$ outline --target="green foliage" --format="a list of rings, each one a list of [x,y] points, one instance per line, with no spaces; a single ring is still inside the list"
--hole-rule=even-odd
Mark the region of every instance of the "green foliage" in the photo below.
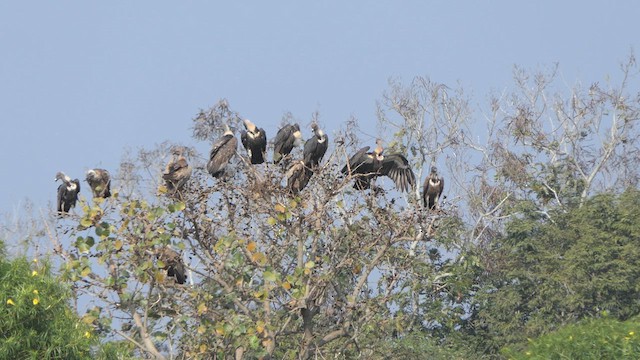
[[[29,263],[25,258],[18,258],[12,261],[0,260],[0,359],[91,359],[90,347],[95,341],[91,328],[80,321],[78,317],[69,305],[70,291],[51,275],[47,265],[37,262]]]
[[[525,344],[527,338],[533,338],[567,324],[598,315],[605,310],[615,318],[624,320],[640,312],[640,289],[637,285],[640,281],[640,191],[629,190],[618,196],[609,194],[597,195],[582,206],[567,213],[553,212],[551,220],[534,211],[524,212],[524,216],[515,219],[507,225],[507,236],[493,245],[492,253],[485,259],[486,275],[482,278],[483,287],[475,299],[476,303],[473,318],[474,327],[482,336],[481,352],[492,352],[506,344]]]
[[[583,360],[616,359],[637,359],[640,352],[640,318],[636,317],[626,321],[621,321],[608,317],[603,318],[589,319],[579,323],[566,326],[558,330],[530,341],[524,350],[517,350],[513,348],[505,348],[502,352],[508,359],[579,359]]]

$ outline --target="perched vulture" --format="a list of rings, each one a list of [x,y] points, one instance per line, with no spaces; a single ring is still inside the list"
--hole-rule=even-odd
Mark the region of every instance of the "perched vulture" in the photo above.
[[[92,190],[94,198],[107,198],[111,196],[110,189],[110,175],[108,171],[104,169],[89,169],[86,174],[86,180]]]
[[[164,263],[164,267],[161,269],[167,270],[167,277],[174,277],[178,284],[184,284],[186,281],[186,276],[184,263],[180,254],[168,246],[163,248],[157,258]]]
[[[192,170],[184,155],[186,149],[181,146],[179,147],[174,147],[171,151],[172,157],[167,165],[162,177],[165,181],[167,189],[171,192],[182,190],[182,188],[190,178]]]
[[[427,209],[431,210],[435,210],[438,205],[439,199],[444,189],[444,178],[438,176],[437,169],[434,165],[433,167],[432,165],[430,174],[425,180],[423,188],[423,199],[424,205]]]
[[[327,150],[328,146],[328,138],[326,134],[321,130],[315,122],[314,122],[311,127],[314,134],[311,138],[306,141],[303,154],[304,156],[304,164],[311,168],[318,166]]]
[[[264,129],[256,127],[257,126],[247,119],[244,120],[244,125],[247,131],[242,131],[241,136],[241,141],[243,146],[247,151],[250,158],[251,164],[260,164],[265,162],[266,156],[266,143],[267,145],[266,133]]]
[[[274,140],[274,146],[273,163],[279,163],[281,159],[290,153],[295,146],[299,146],[301,142],[301,134],[300,129],[298,124],[290,124],[282,128],[278,131]]]
[[[225,131],[222,137],[215,142],[210,153],[210,159],[207,164],[207,170],[212,176],[217,178],[223,175],[226,167],[228,163],[235,153],[237,148],[237,141],[231,129],[225,123]]]
[[[58,213],[68,213],[71,208],[74,207],[78,198],[78,194],[80,191],[80,181],[77,179],[71,180],[68,176],[61,172],[57,172],[54,182],[60,180],[63,182],[58,186],[57,201],[57,209]]]
[[[351,157],[348,162],[341,171],[346,175],[357,175],[353,187],[360,190],[369,189],[371,180],[378,176],[386,176],[392,179],[399,190],[403,191],[410,191],[413,187],[415,183],[415,175],[411,169],[408,161],[403,155],[399,154],[383,155],[383,149],[379,139],[377,145],[373,152],[368,152],[369,147],[364,147]]]
[[[286,173],[287,181],[287,187],[292,194],[296,195],[305,188],[313,173],[312,169],[306,165],[304,161],[295,161],[290,167]]]

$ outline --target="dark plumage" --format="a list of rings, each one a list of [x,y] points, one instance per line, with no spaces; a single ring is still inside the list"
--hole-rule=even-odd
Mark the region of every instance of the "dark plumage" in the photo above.
[[[301,139],[301,134],[300,129],[298,124],[290,124],[282,128],[278,131],[274,140],[274,146],[273,163],[279,163],[283,157],[289,154],[292,150],[294,146],[300,145]]]
[[[184,284],[186,281],[186,277],[185,266],[181,255],[176,251],[172,249],[168,246],[163,248],[157,258],[164,263],[164,267],[161,268],[167,271],[167,277],[174,277],[176,282],[179,284]]]
[[[224,126],[226,130],[221,138],[214,143],[210,152],[210,159],[207,164],[207,170],[212,176],[217,178],[224,174],[225,169],[228,163],[235,153],[237,148],[237,140],[227,125]]]
[[[306,141],[303,154],[304,156],[304,164],[308,167],[313,168],[319,165],[328,147],[328,136],[320,129],[316,123],[313,123],[311,127],[314,134],[311,138]]]
[[[444,189],[445,182],[443,177],[438,177],[437,169],[434,165],[431,169],[430,175],[425,179],[423,190],[423,199],[424,205],[427,209],[431,210],[435,210],[437,208],[440,197]]]
[[[264,163],[266,156],[266,146],[267,142],[266,133],[264,129],[256,127],[257,126],[247,119],[244,120],[244,125],[247,131],[242,131],[241,136],[241,141],[243,146],[249,155],[251,164],[259,164]]]
[[[77,179],[71,180],[68,176],[61,172],[57,172],[54,182],[60,180],[63,182],[58,186],[57,199],[57,209],[58,213],[68,213],[71,208],[74,207],[78,198],[78,194],[80,191],[80,181]]]
[[[297,194],[305,188],[313,174],[313,172],[310,167],[306,166],[305,162],[298,160],[293,163],[288,170],[286,174],[287,180],[287,187],[292,194]]]
[[[367,151],[371,148],[367,146],[358,151],[348,160],[347,164],[342,168],[341,172],[346,175],[355,176],[354,188],[361,190],[369,189],[371,179],[377,176],[378,172],[382,165],[382,149],[380,145],[372,152]]]
[[[180,146],[178,147],[174,147],[171,151],[172,157],[166,167],[162,177],[165,181],[167,189],[172,192],[181,190],[188,180],[190,179],[192,170],[184,155],[186,149]]]
[[[86,174],[86,180],[92,190],[93,196],[95,198],[107,198],[111,196],[110,187],[110,175],[108,171],[104,169],[89,169]]]
[[[344,175],[356,175],[354,188],[361,190],[370,188],[370,184],[371,180],[378,176],[387,176],[393,180],[397,188],[402,191],[410,191],[415,183],[415,176],[410,167],[408,160],[402,154],[393,154],[384,156],[380,140],[377,140],[377,146],[373,152],[368,152],[369,148],[368,146],[361,149],[349,159],[348,163],[341,170]]]

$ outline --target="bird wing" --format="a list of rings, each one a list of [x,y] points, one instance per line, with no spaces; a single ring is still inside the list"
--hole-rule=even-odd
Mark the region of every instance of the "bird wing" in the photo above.
[[[440,180],[440,184],[438,194],[439,197],[441,195],[444,189],[445,185],[445,181],[443,177],[440,177],[439,180]]]
[[[248,150],[249,148],[248,139],[248,135],[247,131],[242,131],[241,134],[240,139],[241,137],[241,142],[244,148]]]
[[[266,152],[267,138],[265,130],[261,128],[258,129],[258,134],[257,139],[261,140],[260,141],[261,146],[261,150],[263,153]]]
[[[357,173],[356,169],[366,160],[366,155],[370,148],[371,147],[367,146],[362,148],[357,152],[348,160],[347,164],[342,168],[341,172],[346,175],[350,173]]]
[[[402,191],[409,191],[415,185],[415,176],[407,159],[402,154],[392,154],[384,157],[380,170],[380,174],[387,176],[393,180],[397,188]]]
[[[75,179],[71,181],[76,185],[76,200],[77,198],[77,194],[80,193],[80,188],[81,190],[80,183],[79,179]]]
[[[224,136],[223,136],[219,139],[213,144],[212,149],[210,153],[210,159],[214,157],[228,142],[236,138],[232,135],[226,135]],[[237,145],[237,139],[236,141],[236,147]]]

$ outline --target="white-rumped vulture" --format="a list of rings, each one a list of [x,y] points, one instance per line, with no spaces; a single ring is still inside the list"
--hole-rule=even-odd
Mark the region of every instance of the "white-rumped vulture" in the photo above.
[[[328,147],[328,137],[318,126],[315,122],[311,125],[311,127],[314,134],[310,139],[308,139],[305,143],[303,154],[304,156],[304,164],[308,167],[313,169],[318,166],[326,152]]]
[[[278,131],[274,140],[274,144],[273,163],[279,163],[283,157],[287,156],[292,150],[295,146],[299,146],[301,142],[301,134],[300,129],[298,124],[290,124],[285,126]]]
[[[378,176],[386,176],[392,179],[396,187],[401,191],[410,191],[413,187],[415,183],[415,175],[411,169],[408,161],[403,155],[399,154],[383,155],[383,148],[379,139],[377,145],[373,152],[368,152],[369,148],[368,146],[361,149],[349,159],[348,163],[341,170],[343,174],[355,177],[354,188],[361,190],[370,188],[370,184],[371,180]]]
[[[71,208],[74,207],[78,198],[78,194],[80,191],[80,182],[77,178],[73,180],[62,172],[57,172],[54,182],[60,180],[63,182],[58,186],[57,199],[57,209],[58,213],[68,213]]]
[[[214,143],[210,152],[210,158],[207,164],[207,170],[212,176],[217,178],[223,175],[226,167],[228,163],[235,153],[237,148],[237,140],[233,134],[233,131],[225,123],[225,131],[222,137],[220,138]]]
[[[241,136],[241,141],[249,156],[251,164],[260,164],[265,162],[266,156],[266,147],[267,143],[266,132],[261,128],[256,127],[256,125],[247,119],[243,121],[246,131],[242,131]]]
[[[430,174],[425,180],[423,188],[423,199],[424,205],[427,209],[432,210],[437,209],[440,197],[444,189],[445,182],[443,177],[439,177],[435,166],[432,166]]]
[[[185,266],[182,257],[179,253],[168,246],[166,246],[159,252],[158,258],[165,266],[161,268],[167,271],[167,277],[174,277],[176,282],[179,284],[184,284],[186,281],[186,275]]]
[[[107,198],[111,196],[110,187],[110,175],[108,171],[104,169],[99,169],[97,168],[88,170],[86,174],[86,180],[92,190],[93,196],[95,198]]]
[[[167,189],[171,192],[180,191],[190,178],[192,170],[184,155],[186,149],[180,145],[172,148],[171,152],[172,156],[166,167],[162,177],[165,181]]]
[[[293,163],[288,170],[286,174],[287,180],[287,188],[293,195],[297,194],[305,188],[313,174],[313,172],[311,168],[304,163],[306,162],[298,160]]]

